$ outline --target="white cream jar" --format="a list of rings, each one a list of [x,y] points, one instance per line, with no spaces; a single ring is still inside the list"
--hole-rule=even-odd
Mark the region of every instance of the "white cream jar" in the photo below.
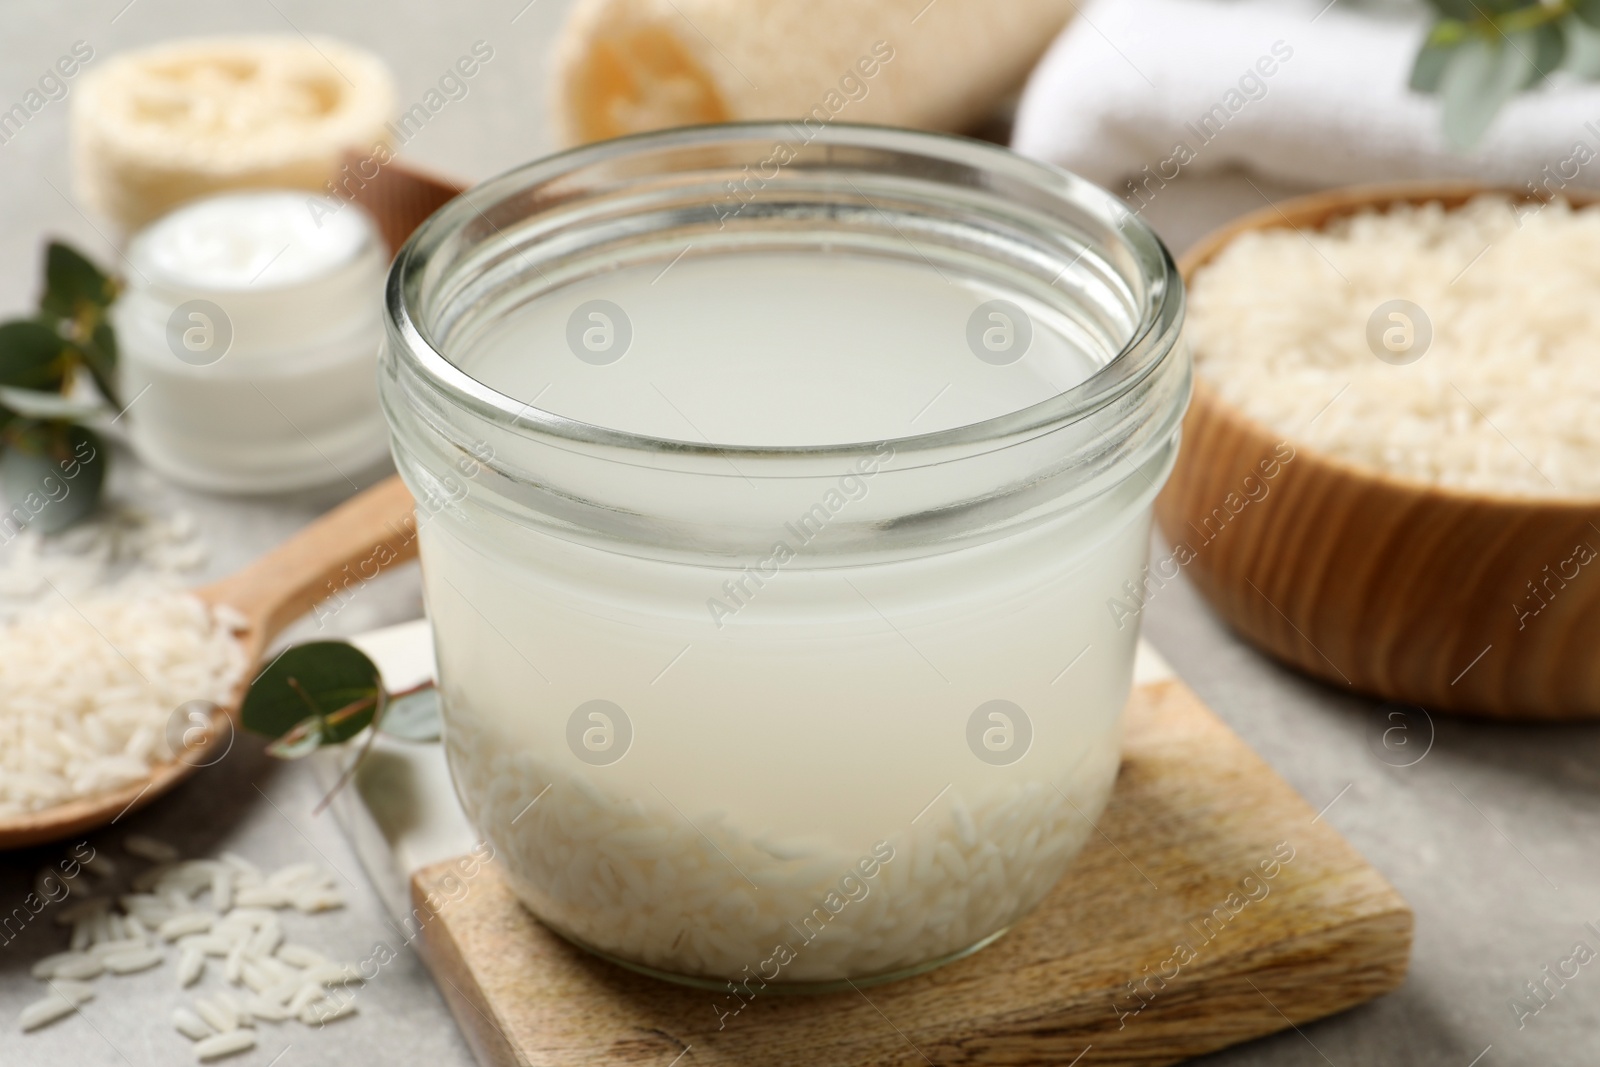
[[[337,482],[381,459],[387,444],[375,384],[376,355],[382,336],[382,284],[388,256],[373,222],[354,206],[316,218],[303,192],[251,191],[225,194],[190,203],[159,219],[134,237],[127,252],[128,288],[113,310],[121,357],[121,386],[133,445],[148,465],[183,485],[215,491],[265,493]]]

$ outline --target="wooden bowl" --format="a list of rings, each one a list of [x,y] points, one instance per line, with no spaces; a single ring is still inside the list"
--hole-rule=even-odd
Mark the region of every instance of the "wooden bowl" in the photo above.
[[[1168,542],[1193,550],[1183,569],[1220,614],[1248,640],[1285,663],[1337,686],[1426,708],[1506,718],[1564,720],[1600,717],[1600,566],[1565,566],[1579,546],[1600,551],[1600,498],[1532,499],[1444,489],[1357,465],[1306,447],[1243,415],[1198,378],[1176,467],[1155,508]],[[1288,227],[1311,231],[1363,208],[1436,201],[1453,208],[1486,191],[1526,200],[1527,195],[1466,184],[1409,184],[1342,189],[1299,198],[1244,216],[1204,238],[1179,263],[1185,281],[1244,231]],[[1239,507],[1250,475],[1269,488],[1259,499]],[[1279,460],[1275,476],[1264,480],[1260,464]],[[1573,204],[1593,203],[1600,195],[1573,195]],[[1281,462],[1281,446],[1292,449],[1292,460]]]

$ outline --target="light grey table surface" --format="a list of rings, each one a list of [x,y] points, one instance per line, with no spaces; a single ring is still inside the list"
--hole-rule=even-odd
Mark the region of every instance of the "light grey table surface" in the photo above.
[[[1600,727],[1514,728],[1438,718],[1430,751],[1412,767],[1390,766],[1372,741],[1384,724],[1373,703],[1297,677],[1240,643],[1182,580],[1158,594],[1146,613],[1146,634],[1193,688],[1388,877],[1417,910],[1412,974],[1398,993],[1351,1012],[1208,1057],[1205,1063],[1346,1065],[1592,1064],[1600,1059],[1600,966],[1587,966],[1521,1029],[1508,1002],[1582,940],[1600,949],[1584,922],[1600,922]],[[478,39],[494,47],[494,57],[460,100],[406,148],[406,157],[449,173],[479,179],[547,151],[544,53],[567,4],[562,0],[360,0],[240,0],[236,2],[6,0],[0,7],[0,104],[10,106],[73,41],[89,41],[98,55],[178,35],[248,30],[333,34],[373,47],[398,70],[402,102],[414,100]],[[311,815],[320,793],[307,768],[272,761],[243,739],[227,759],[119,826],[169,839],[196,856],[227,847],[268,866],[313,859],[338,872],[351,906],[313,924],[335,954],[361,959],[376,942],[396,940],[353,854],[330,817]],[[38,994],[27,964],[63,946],[60,928],[40,923],[0,950],[0,1066],[190,1063],[188,1046],[166,1019],[180,1001],[169,970],[116,981],[76,1018],[26,1036],[15,1030],[15,1013]],[[424,967],[408,949],[360,994],[360,1014],[314,1034],[294,1027],[272,1030],[257,1050],[232,1061],[242,1066],[388,1063],[466,1066],[471,1058]],[[22,309],[34,299],[41,236],[61,234],[105,261],[116,255],[102,224],[88,220],[71,202],[65,102],[49,104],[0,154],[0,313]],[[155,509],[182,508],[197,516],[212,550],[203,578],[227,573],[276,544],[339,499],[387,471],[343,471],[328,490],[269,499],[229,498],[134,485],[132,458],[121,453],[114,490]],[[1175,250],[1234,214],[1259,206],[1262,194],[1239,178],[1182,178],[1164,191],[1147,215]],[[336,618],[330,630],[349,633],[418,616],[421,605],[414,569],[377,582]],[[0,856],[0,905],[19,903],[36,869],[63,849]],[[92,839],[113,855],[119,833]],[[1291,192],[1257,182],[1271,196]]]

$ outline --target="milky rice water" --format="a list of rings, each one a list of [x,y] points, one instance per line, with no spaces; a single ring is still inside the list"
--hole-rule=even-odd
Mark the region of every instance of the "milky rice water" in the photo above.
[[[1170,261],[1152,235],[1092,186],[989,147],[929,135],[838,127],[804,145],[782,126],[673,132],[574,152],[495,179],[427,222],[393,268],[382,390],[398,463],[414,492],[452,501],[420,530],[427,599],[436,637],[451,769],[466,812],[499,852],[518,895],[540,919],[569,938],[630,965],[679,979],[813,985],[892,976],[935,964],[988,942],[1043,899],[1090,836],[1115,781],[1136,636],[1103,608],[1146,562],[1150,501],[1167,473],[1188,388],[1188,363],[1174,344],[1182,302]],[[488,455],[485,468],[457,493],[462,458]],[[735,216],[724,209],[730,181],[748,201]]]

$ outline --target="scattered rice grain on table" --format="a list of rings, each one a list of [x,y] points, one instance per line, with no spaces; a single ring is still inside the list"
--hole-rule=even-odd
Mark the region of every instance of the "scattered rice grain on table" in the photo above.
[[[35,962],[30,973],[43,984],[43,996],[23,1008],[17,1022],[23,1032],[66,1020],[99,992],[112,989],[128,975],[175,961],[174,989],[189,990],[211,977],[231,985],[199,995],[171,1011],[173,1029],[190,1041],[196,1061],[205,1062],[245,1052],[257,1046],[259,1025],[293,1021],[315,1028],[357,1012],[354,995],[344,987],[362,982],[362,971],[353,964],[334,962],[311,946],[287,940],[279,912],[296,911],[311,916],[344,905],[333,876],[311,863],[298,863],[269,874],[242,858],[226,852],[216,859],[184,860],[168,844],[132,834],[123,843],[131,855],[169,857],[133,875],[128,892],[113,895],[105,885],[86,897],[76,887],[52,912],[56,925],[69,927],[71,948]],[[271,906],[238,904],[231,891],[217,896],[217,885],[238,886],[242,893],[271,886],[276,891]],[[234,975],[207,965],[215,957],[237,962]]]

